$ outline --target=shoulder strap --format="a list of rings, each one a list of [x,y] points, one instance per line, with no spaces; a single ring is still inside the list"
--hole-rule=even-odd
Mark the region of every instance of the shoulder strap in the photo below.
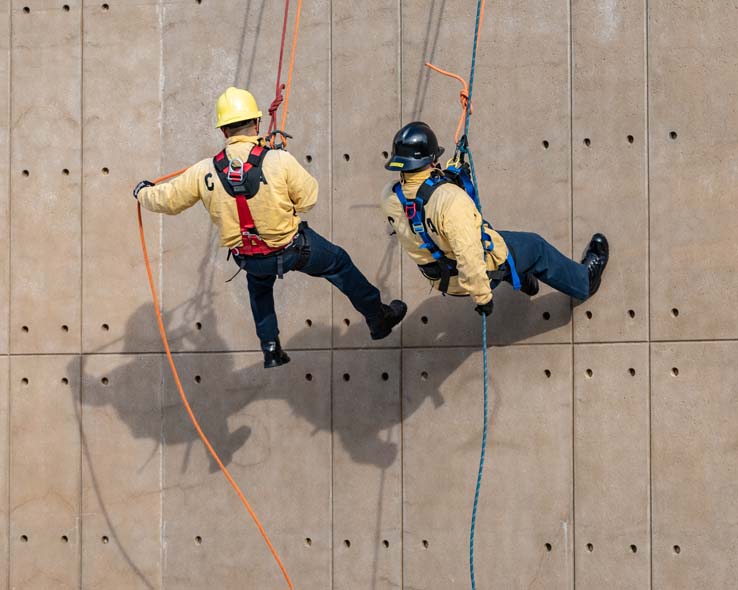
[[[412,231],[422,239],[423,243],[421,247],[428,250],[435,260],[439,260],[444,258],[444,254],[433,241],[426,230],[425,217],[425,206],[436,187],[429,185],[429,190],[423,191],[424,183],[418,191],[415,199],[409,200],[405,197],[399,182],[394,185],[393,189],[403,207]]]
[[[239,168],[232,167],[231,161],[227,156],[225,148],[213,157],[213,164],[223,187],[230,196],[235,197],[243,196],[249,198],[255,196],[258,191],[262,176],[261,168],[263,160],[269,148],[264,146],[256,145],[251,150],[246,162]]]

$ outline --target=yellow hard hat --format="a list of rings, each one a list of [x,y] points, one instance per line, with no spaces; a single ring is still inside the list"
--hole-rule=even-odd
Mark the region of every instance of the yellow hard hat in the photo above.
[[[216,127],[219,128],[233,123],[262,117],[262,113],[259,109],[255,99],[251,93],[245,90],[233,87],[229,87],[226,91],[221,94],[216,103],[217,123]]]

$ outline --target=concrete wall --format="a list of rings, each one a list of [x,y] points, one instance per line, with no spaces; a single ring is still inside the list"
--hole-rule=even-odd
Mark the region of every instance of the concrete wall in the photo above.
[[[501,286],[490,330],[491,435],[477,533],[477,578],[488,589],[673,590],[734,588],[738,571],[738,445],[738,330],[736,254],[738,147],[736,7],[734,2],[502,0],[489,3],[480,48],[472,133],[485,211],[497,227],[541,232],[562,251],[578,258],[593,230],[608,233],[613,254],[602,289],[592,301],[577,306],[546,288],[532,301]],[[71,589],[99,590],[285,587],[256,530],[188,423],[162,355],[139,248],[131,189],[137,180],[179,168],[218,151],[212,109],[216,96],[231,83],[252,89],[265,111],[273,96],[281,2],[217,0],[0,0],[0,481],[0,590]],[[308,217],[312,226],[344,246],[388,298],[403,296],[411,308],[400,332],[374,343],[356,313],[327,283],[294,273],[276,285],[282,335],[294,361],[280,370],[263,371],[242,276],[225,285],[233,271],[201,206],[172,219],[145,214],[146,230],[173,348],[185,387],[207,432],[265,524],[299,589],[467,588],[468,526],[480,443],[482,382],[479,320],[469,301],[433,296],[385,228],[376,195],[389,178],[382,165],[397,127],[419,117],[436,127],[448,150],[458,113],[456,84],[423,69],[424,60],[468,75],[474,2],[307,0],[305,5],[288,126],[292,152],[321,182],[320,203]]]

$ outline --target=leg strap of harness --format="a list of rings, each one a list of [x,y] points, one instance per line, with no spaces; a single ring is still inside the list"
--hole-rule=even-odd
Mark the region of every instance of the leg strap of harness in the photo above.
[[[298,230],[298,239],[301,243],[297,246],[299,254],[298,260],[293,270],[299,271],[307,265],[310,257],[310,246],[307,234],[303,231],[307,227],[307,222],[302,222]]]
[[[451,272],[449,267],[448,260],[444,256],[438,263],[441,277],[439,287],[439,291],[446,295],[450,284]]]
[[[521,286],[520,278],[517,272],[514,260],[511,252],[508,250],[507,262],[508,264],[512,282],[513,290],[520,290]]]

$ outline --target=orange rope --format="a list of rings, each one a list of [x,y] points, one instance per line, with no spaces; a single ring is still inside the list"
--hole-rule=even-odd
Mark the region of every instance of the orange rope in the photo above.
[[[140,202],[137,209],[140,237],[147,274],[157,319],[158,326],[169,364],[183,404],[199,436],[232,487],[249,513],[280,569],[287,583],[290,590],[294,590],[293,584],[285,568],[260,521],[243,493],[219,457],[201,428],[195,416],[184,392],[183,387],[174,363],[163,322],[147,249],[144,232]],[[183,172],[187,169],[184,169],[157,179],[153,184],[158,184]]]
[[[292,80],[296,51],[301,14],[302,0],[298,0],[291,48],[290,62],[288,72],[288,76],[285,91],[284,107],[281,122],[281,129],[285,130],[286,121]]]
[[[460,100],[462,107],[462,113],[458,123],[454,138],[454,143],[458,144],[462,128],[463,128],[466,115],[468,109],[470,114],[473,113],[473,108],[468,99],[469,99],[468,86],[465,80],[460,76],[451,72],[446,71],[426,61],[425,65],[431,69],[446,76],[456,79],[464,86],[460,92]]]

